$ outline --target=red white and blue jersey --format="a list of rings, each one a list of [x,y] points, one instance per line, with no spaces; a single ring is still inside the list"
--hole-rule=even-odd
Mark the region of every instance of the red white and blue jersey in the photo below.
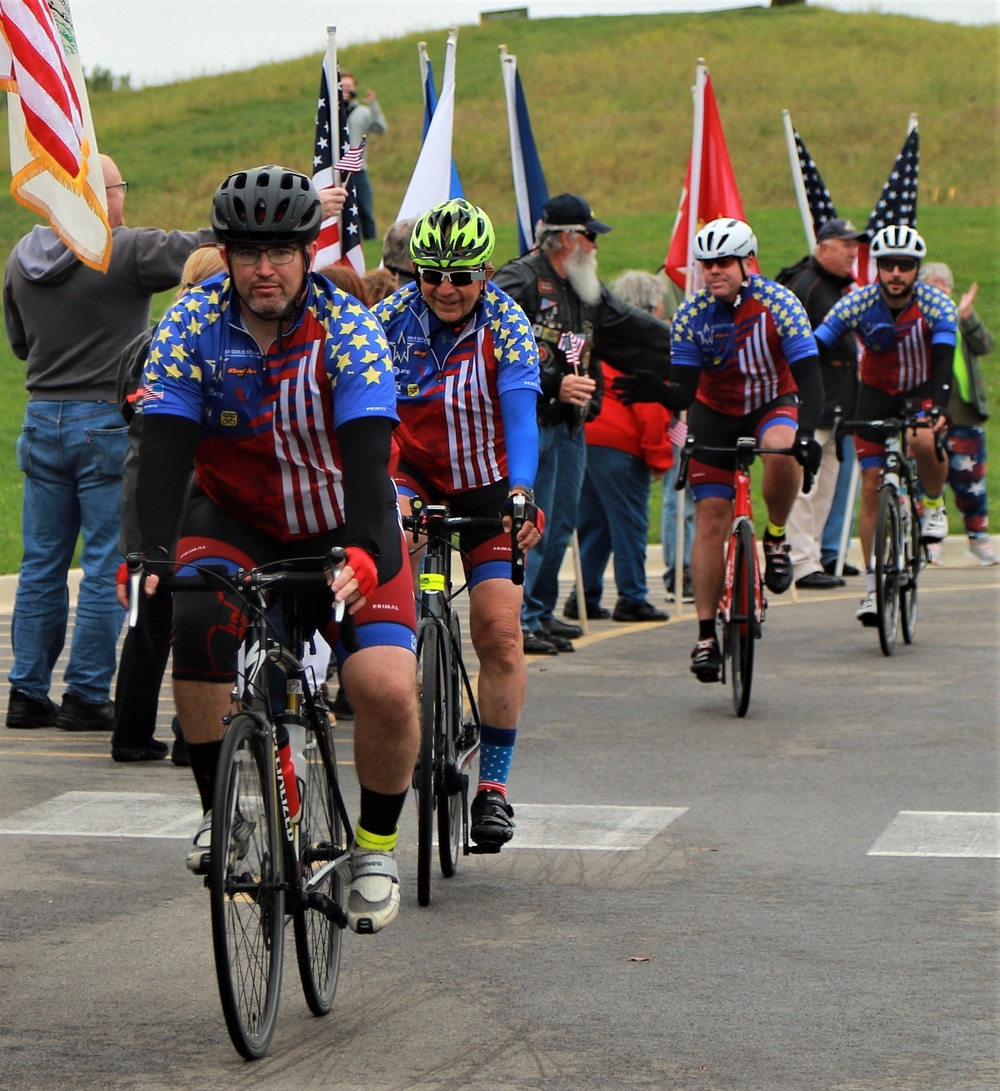
[[[170,414],[201,423],[195,459],[196,483],[218,507],[284,541],[319,535],[344,524],[344,500],[341,465],[335,429],[361,416],[397,419],[391,361],[381,326],[364,306],[323,279],[310,274],[306,299],[298,317],[265,354],[240,323],[239,302],[224,273],[194,288],[169,310],[155,331],[144,376],[143,411],[146,415]]]
[[[736,307],[716,299],[707,288],[699,291],[679,307],[671,323],[671,366],[702,368],[696,400],[726,416],[743,417],[783,395],[798,391],[789,365],[818,353],[809,320],[802,303],[789,289],[754,273],[750,275]]]
[[[817,339],[829,346],[847,331],[855,331],[863,345],[859,373],[862,382],[889,395],[903,394],[931,380],[931,345],[936,344],[956,345],[957,308],[946,294],[931,285],[917,281],[911,302],[896,317],[886,302],[878,283],[868,284],[844,297],[834,305],[816,331]]]
[[[407,285],[375,306],[375,314],[382,323],[391,352],[401,424],[394,434],[402,461],[417,470],[446,496],[498,483],[509,475],[500,396],[509,391],[526,389],[541,394],[538,353],[530,324],[518,304],[490,282],[482,300],[464,328],[446,339],[438,352],[431,343],[431,314],[416,284]]]

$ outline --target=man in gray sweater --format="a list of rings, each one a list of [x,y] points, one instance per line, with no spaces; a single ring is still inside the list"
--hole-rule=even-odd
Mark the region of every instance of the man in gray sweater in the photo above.
[[[113,243],[109,269],[103,274],[82,264],[49,227],[37,226],[19,241],[8,261],[4,280],[4,316],[7,335],[15,355],[26,362],[26,385],[30,397],[16,450],[19,467],[25,475],[22,523],[23,553],[11,629],[14,661],[6,723],[7,728],[59,727],[65,730],[111,730],[113,717],[109,696],[116,660],[116,644],[124,613],[115,596],[122,468],[128,441],[116,394],[116,371],[121,350],[149,324],[152,296],[178,284],[185,259],[196,246],[214,241],[211,229],[190,233],[124,226],[124,203],[128,185],[109,156],[101,157]],[[52,671],[66,641],[69,608],[68,573],[81,532],[83,573],[61,708],[49,699]]]

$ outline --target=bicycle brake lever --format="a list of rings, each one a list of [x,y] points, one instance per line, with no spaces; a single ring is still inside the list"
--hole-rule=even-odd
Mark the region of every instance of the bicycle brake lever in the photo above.
[[[511,521],[512,568],[511,577],[513,583],[517,586],[522,586],[525,580],[524,561],[524,555],[517,542],[519,532],[525,521],[525,510],[526,500],[524,495],[520,493],[514,493],[511,497],[513,511]]]

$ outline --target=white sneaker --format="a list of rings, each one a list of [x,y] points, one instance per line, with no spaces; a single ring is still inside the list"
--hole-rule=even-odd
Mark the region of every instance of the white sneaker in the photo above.
[[[945,506],[942,504],[935,508],[926,508],[921,523],[921,538],[930,541],[941,541],[947,537],[949,528]]]
[[[203,816],[197,832],[194,837],[192,847],[186,858],[187,867],[195,874],[203,875],[208,873],[209,865],[212,823],[212,811],[208,810]]]
[[[357,933],[370,934],[377,932],[393,921],[399,912],[400,898],[398,874],[395,861],[389,852],[365,851],[356,846],[351,849],[351,880],[347,888],[346,911],[350,928]]]
[[[969,540],[969,547],[965,557],[975,560],[980,566],[991,566],[1000,565],[1000,558],[993,549],[989,537],[978,537]]]
[[[869,592],[861,602],[860,608],[856,612],[856,616],[863,626],[868,627],[877,627],[878,623],[878,615],[877,610],[876,597],[874,592]]]

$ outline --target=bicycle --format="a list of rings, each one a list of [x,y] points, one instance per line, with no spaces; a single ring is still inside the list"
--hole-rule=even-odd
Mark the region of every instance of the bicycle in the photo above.
[[[901,417],[878,420],[840,420],[835,427],[835,436],[839,437],[841,428],[865,427],[882,432],[886,437],[886,458],[879,474],[879,502],[873,548],[876,590],[877,625],[881,650],[886,657],[894,653],[900,628],[905,644],[912,644],[915,637],[919,574],[927,562],[927,543],[922,539],[917,504],[917,477],[914,464],[904,445],[904,436],[909,431],[933,427],[941,414],[932,410],[929,417],[919,416],[917,409],[907,407]],[[939,462],[945,458],[942,438],[935,434],[935,452]],[[840,442],[836,446],[840,458]]]
[[[439,866],[445,879],[455,876],[460,855],[499,851],[499,847],[469,846],[468,769],[479,752],[481,720],[473,688],[463,657],[460,620],[452,602],[465,585],[453,591],[451,573],[454,534],[463,529],[498,527],[498,519],[451,515],[446,505],[425,505],[418,496],[412,500],[412,514],[403,517],[403,527],[412,533],[414,543],[426,535],[426,549],[418,576],[418,615],[417,646],[421,740],[413,781],[418,810],[417,859],[418,904],[425,908],[430,902],[434,834],[436,825]],[[515,493],[512,526],[512,582],[524,584],[523,556],[515,541],[524,519],[524,498]]]
[[[750,467],[758,454],[779,454],[795,457],[794,448],[776,449],[757,447],[755,437],[739,437],[734,447],[717,447],[700,444],[690,435],[681,450],[676,486],[679,491],[686,486],[689,460],[695,451],[735,454],[733,518],[725,550],[724,582],[718,607],[717,624],[722,630],[723,663],[720,681],[725,685],[728,665],[734,707],[737,717],[745,717],[749,707],[753,678],[756,640],[761,637],[767,606],[759,560],[751,506]],[[812,484],[813,475],[804,469],[804,489],[808,492]]]
[[[299,973],[307,1005],[316,1017],[330,1012],[338,983],[342,935],[347,919],[343,909],[343,872],[349,868],[348,836],[353,830],[339,785],[329,711],[321,690],[303,667],[302,658],[313,628],[303,621],[303,598],[327,587],[324,565],[342,565],[343,550],[332,550],[328,558],[313,558],[227,573],[205,567],[195,576],[161,577],[162,590],[236,593],[248,618],[242,688],[233,691],[239,710],[227,716],[214,799],[209,868],[205,881],[210,893],[213,946],[221,1002],[229,1036],[238,1052],[250,1061],[266,1054],[275,1028],[284,962],[284,933],[289,916],[292,920]],[[296,737],[304,765],[299,771],[301,806],[299,820],[292,822],[278,748],[286,733]],[[130,625],[140,625],[142,560],[130,557]],[[287,637],[277,640],[266,617],[269,593],[283,593]],[[276,666],[286,678],[282,712],[272,715],[269,675]]]

